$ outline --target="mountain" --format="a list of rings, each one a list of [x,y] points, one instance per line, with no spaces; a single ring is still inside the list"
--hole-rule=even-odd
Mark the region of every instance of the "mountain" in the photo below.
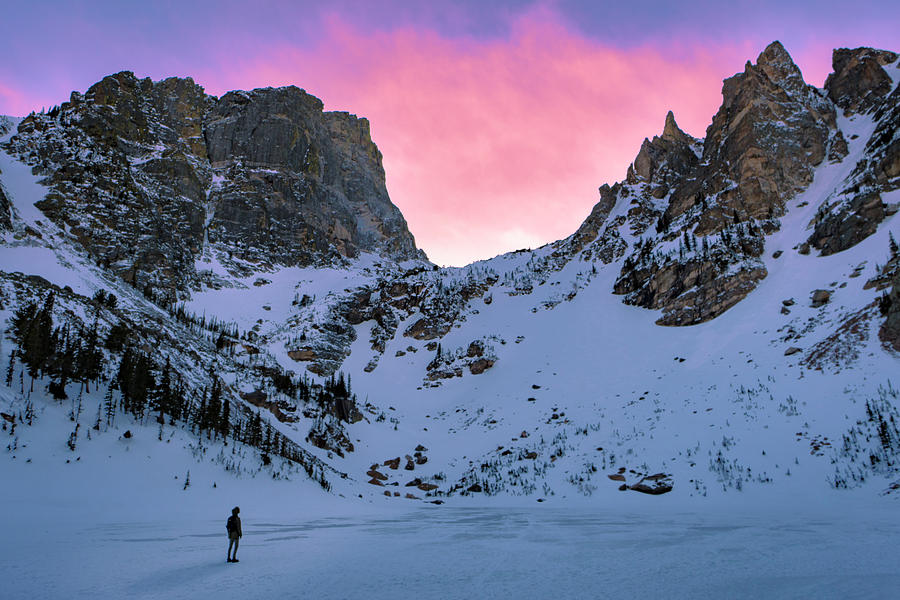
[[[599,187],[599,200],[577,231],[564,240],[457,268],[440,269],[428,262],[385,192],[381,159],[364,119],[323,111],[321,101],[293,87],[209,96],[189,79],[139,80],[129,73],[114,74],[51,111],[5,122],[0,157],[3,247],[0,281],[7,375],[0,404],[18,446],[41,447],[67,437],[61,455],[77,454],[89,426],[95,435],[177,436],[194,451],[185,460],[215,461],[237,474],[309,477],[344,496],[403,497],[439,502],[458,496],[485,495],[539,500],[589,498],[629,503],[642,492],[699,501],[742,493],[805,501],[835,488],[858,488],[867,495],[899,489],[900,433],[895,374],[900,346],[900,136],[900,56],[872,48],[837,49],[823,90],[808,84],[782,45],[776,41],[722,86],[723,102],[702,139],[686,134],[669,112],[660,135],[645,140],[622,182]],[[64,409],[71,425],[51,432],[49,415]]]
[[[368,121],[345,113],[323,111],[322,101],[294,87],[226,93],[221,99],[206,95],[191,79],[140,80],[126,71],[108,77],[45,114],[32,114],[20,122],[8,150],[43,176],[49,192],[38,207],[54,224],[71,234],[95,261],[139,288],[149,285],[173,301],[211,276],[196,261],[217,261],[234,273],[247,273],[276,266],[322,265],[357,256],[362,251],[377,253],[396,260],[423,259],[400,213],[387,196],[380,153],[370,137]]]

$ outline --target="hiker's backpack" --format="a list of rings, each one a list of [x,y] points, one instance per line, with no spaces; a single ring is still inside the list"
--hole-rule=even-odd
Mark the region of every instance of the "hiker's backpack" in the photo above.
[[[230,534],[234,529],[234,515],[228,517],[226,524],[226,531]]]

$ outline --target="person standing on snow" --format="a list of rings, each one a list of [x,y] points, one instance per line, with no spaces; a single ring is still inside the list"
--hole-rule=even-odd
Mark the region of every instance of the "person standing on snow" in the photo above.
[[[242,536],[241,521],[238,515],[240,511],[239,507],[232,508],[232,515],[227,519],[226,528],[229,539],[229,544],[227,556],[227,562],[239,562],[236,557],[236,553],[238,549],[239,540]]]

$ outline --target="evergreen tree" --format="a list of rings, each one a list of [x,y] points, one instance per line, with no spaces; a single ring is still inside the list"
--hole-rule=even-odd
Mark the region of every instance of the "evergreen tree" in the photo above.
[[[198,434],[202,433],[204,429],[205,420],[207,412],[207,389],[204,388],[200,403],[198,408],[194,415],[193,425],[196,429]]]
[[[122,395],[122,407],[124,411],[131,412],[131,399],[129,381],[132,378],[134,366],[134,356],[131,347],[127,346],[124,351],[116,378],[116,382]]]
[[[42,307],[38,309],[36,303],[32,302],[21,307],[14,314],[12,320],[12,327],[13,335],[18,345],[19,355],[25,365],[31,378],[31,391],[33,391],[34,379],[42,375],[46,370],[51,357],[56,349],[54,344],[53,331],[52,311],[54,302],[54,294],[50,291]]]
[[[107,388],[107,390],[104,399],[104,407],[107,426],[113,425],[116,408],[116,404],[113,391],[113,384],[111,381]]]
[[[128,326],[123,323],[117,323],[111,327],[104,342],[104,347],[113,352],[118,352],[122,350],[127,340],[130,333]]]
[[[80,346],[77,357],[77,371],[79,378],[85,385],[85,390],[90,393],[90,383],[99,379],[101,374],[103,358],[103,354],[99,347],[98,330],[98,321],[95,319],[90,329],[86,332],[82,331],[83,342]]]
[[[102,402],[98,404],[98,409],[97,418],[95,423],[92,429],[99,431],[101,427],[103,419],[103,404]]]
[[[174,394],[172,388],[170,359],[167,357],[161,376],[160,382],[154,398],[155,409],[158,413],[157,422],[161,424],[165,423],[165,414],[173,415],[173,411],[174,402]]]
[[[247,438],[247,443],[252,446],[259,447],[262,442],[262,430],[261,417],[259,411],[256,411],[248,427]]]
[[[18,345],[24,349],[24,343],[29,334],[30,330],[34,325],[38,311],[36,302],[30,302],[19,307],[14,313],[11,319],[11,328],[14,338]]]
[[[219,421],[219,432],[224,440],[227,436],[229,431],[230,417],[230,402],[228,398],[226,398],[223,403],[221,417]]]
[[[273,429],[270,422],[268,420],[266,423],[266,429],[265,438],[262,447],[263,451],[267,454],[271,452],[270,451],[272,446],[273,434]]]
[[[7,369],[6,380],[5,382],[7,387],[11,387],[15,368],[15,363],[18,351],[15,347],[10,354],[9,364]]]
[[[73,364],[71,342],[68,325],[63,328],[58,328],[54,331],[51,344],[56,350],[51,358],[48,367],[49,374],[54,380],[48,386],[48,390],[56,400],[62,400],[67,398],[66,387],[72,374]]]
[[[208,439],[211,433],[215,439],[219,431],[221,408],[221,401],[222,391],[220,381],[214,376],[212,389],[207,407],[207,413],[204,422],[204,429],[206,430]]]
[[[176,408],[174,417],[188,423],[190,419],[191,409],[191,404],[187,396],[185,384],[183,378],[179,375],[177,375],[177,381],[175,395]]]

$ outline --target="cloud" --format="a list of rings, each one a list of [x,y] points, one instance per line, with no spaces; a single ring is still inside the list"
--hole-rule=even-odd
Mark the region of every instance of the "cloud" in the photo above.
[[[428,30],[410,29],[368,33],[332,16],[314,48],[280,44],[222,71],[205,73],[198,78],[217,93],[231,88],[294,83],[323,98],[327,109],[349,110],[370,118],[374,139],[383,153],[390,196],[404,213],[419,244],[437,263],[460,264],[516,248],[512,240],[549,241],[572,234],[596,201],[598,185],[622,179],[643,138],[661,132],[666,112],[672,108],[682,128],[701,137],[720,101],[721,79],[741,69],[748,48],[680,48],[674,53],[651,46],[624,50],[606,46],[577,34],[555,21],[549,13],[533,13],[516,19],[507,38],[486,40],[449,38]]]

